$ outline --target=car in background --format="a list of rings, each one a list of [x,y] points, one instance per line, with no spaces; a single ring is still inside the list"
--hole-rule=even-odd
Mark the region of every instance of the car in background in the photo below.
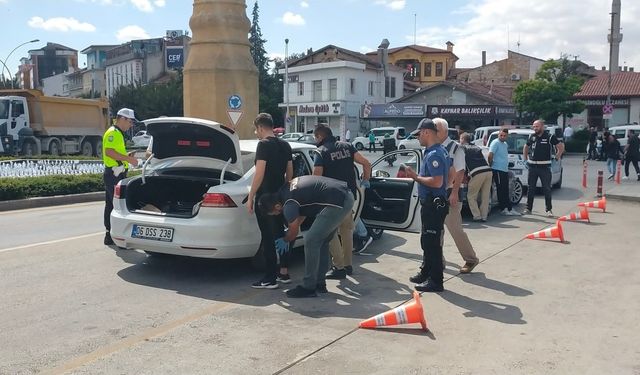
[[[480,147],[488,147],[488,141],[490,134],[501,129],[501,126],[485,126],[476,128],[473,134],[473,139],[472,143]]]
[[[625,148],[626,144],[627,146],[629,133],[632,131],[637,135],[640,135],[640,124],[628,124],[626,125],[622,125],[609,128],[609,132],[614,135],[619,142],[621,147]]]
[[[151,135],[146,132],[148,131],[144,130],[141,130],[136,133],[132,138],[134,148],[135,147],[140,148],[147,148],[151,139]]]
[[[301,143],[312,145],[316,145],[317,142],[316,142],[314,134],[306,134],[294,140],[291,141]]]
[[[521,180],[524,187],[528,189],[528,170],[523,155],[523,149],[529,136],[534,133],[532,129],[520,129],[509,129],[509,135],[507,139],[509,158],[509,169],[515,176]],[[557,160],[553,155],[551,162],[551,171],[552,173],[551,184],[553,188],[560,188],[562,184],[563,169],[561,160]],[[488,138],[487,148],[493,140],[497,139],[499,131],[495,131]],[[536,187],[542,187],[541,182],[539,178]],[[556,132],[553,127],[551,131]],[[549,131],[548,129],[544,131]]]
[[[375,137],[376,141],[376,147],[383,147],[383,140],[386,134],[390,134],[392,138],[396,140],[396,144],[400,140],[404,139],[406,135],[406,131],[404,127],[382,127],[378,128],[373,128],[363,136],[357,137],[352,141],[352,145],[358,150],[361,151],[369,146],[369,134],[373,133]]]
[[[286,141],[296,141],[296,140],[304,135],[304,133],[294,132],[290,133],[286,133],[281,135],[280,138]]]
[[[419,149],[421,148],[418,137],[419,130],[414,130],[404,139],[398,142],[398,150],[411,149]],[[448,136],[452,139],[456,139],[458,135],[456,128],[448,128]]]

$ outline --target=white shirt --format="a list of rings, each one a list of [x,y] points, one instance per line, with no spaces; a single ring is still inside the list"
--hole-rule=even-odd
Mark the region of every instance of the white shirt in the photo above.
[[[570,127],[566,127],[564,131],[564,137],[567,138],[572,137],[572,136],[574,132],[572,128]]]
[[[350,140],[351,138],[351,134],[349,129],[347,129],[345,136],[346,140]]]
[[[446,149],[448,145],[452,142],[457,144],[457,149],[455,153],[449,156],[453,159],[453,166],[456,172],[466,169],[466,164],[464,150],[458,143],[448,138],[441,145]]]

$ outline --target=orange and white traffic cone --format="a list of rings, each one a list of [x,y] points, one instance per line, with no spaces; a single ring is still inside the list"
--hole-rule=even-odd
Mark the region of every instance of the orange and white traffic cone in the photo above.
[[[527,239],[543,239],[558,238],[562,242],[564,242],[564,237],[562,228],[560,220],[556,221],[556,226],[542,230],[542,231],[535,232],[526,236]]]
[[[602,197],[600,200],[596,201],[579,203],[578,206],[582,207],[603,209],[601,210],[606,213],[606,197]]]
[[[414,290],[413,295],[414,298],[412,302],[406,305],[403,305],[365,320],[359,324],[359,328],[375,328],[385,326],[397,325],[401,324],[420,323],[423,330],[427,331],[428,330],[419,293]]]
[[[560,221],[568,221],[585,220],[590,223],[590,220],[588,211],[586,207],[584,207],[579,211],[581,212],[573,213],[563,216],[558,219]]]

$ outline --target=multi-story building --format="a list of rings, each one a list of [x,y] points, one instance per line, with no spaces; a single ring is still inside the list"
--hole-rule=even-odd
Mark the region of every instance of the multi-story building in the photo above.
[[[22,64],[19,69],[20,80],[23,88],[42,88],[42,79],[49,77],[65,72],[78,69],[78,51],[74,49],[58,44],[49,42],[46,46],[39,49],[29,50],[29,58],[20,60]]]
[[[300,131],[305,132],[313,129],[317,124],[324,123],[331,127],[335,135],[343,137],[348,128],[353,136],[364,132],[368,122],[360,122],[360,109],[363,104],[372,103],[388,103],[403,96],[403,71],[399,68],[390,65],[384,70],[380,58],[375,56],[369,56],[332,45],[329,45],[314,52],[310,51],[304,57],[288,62],[288,81],[288,88],[285,82],[285,102],[280,104],[286,111],[292,123],[287,126],[288,131]],[[278,73],[285,74],[285,69],[280,69]],[[277,123],[282,123],[284,119],[279,121],[275,119]]]
[[[446,80],[451,70],[455,68],[458,58],[453,52],[454,43],[446,42],[446,49],[441,49],[417,45],[410,45],[388,49],[388,62],[399,67],[405,71],[405,80],[417,83],[422,85],[437,82],[441,82]],[[366,54],[373,57],[377,52],[373,52]]]
[[[482,64],[478,67],[467,69],[455,69],[450,74],[450,79],[470,83],[492,84],[497,85],[515,87],[520,81],[524,81],[535,78],[535,75],[545,61],[541,59],[529,56],[512,51],[508,51],[507,58],[486,64],[486,51],[482,51]]]
[[[134,40],[106,51],[106,92],[107,96],[113,95],[117,88],[123,85],[140,84],[147,84],[172,74],[173,70],[181,69],[188,53],[188,45],[190,38],[182,34],[169,36],[170,31],[167,38],[159,38],[139,40]]]

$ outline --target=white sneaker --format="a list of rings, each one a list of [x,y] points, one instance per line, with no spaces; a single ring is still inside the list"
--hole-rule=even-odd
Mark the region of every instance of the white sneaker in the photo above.
[[[509,216],[509,212],[507,208],[503,209],[500,213],[500,214],[505,216]]]
[[[527,209],[525,209],[522,213],[522,215],[527,215],[531,214],[531,210]]]
[[[622,180],[629,180],[629,177],[628,176],[624,176],[623,175]]]
[[[546,216],[549,217],[554,217],[554,215],[552,211],[551,210],[547,210],[549,211],[546,211]]]
[[[512,211],[508,211],[506,215],[509,216],[520,216],[522,215],[518,212],[514,210],[510,210]]]

